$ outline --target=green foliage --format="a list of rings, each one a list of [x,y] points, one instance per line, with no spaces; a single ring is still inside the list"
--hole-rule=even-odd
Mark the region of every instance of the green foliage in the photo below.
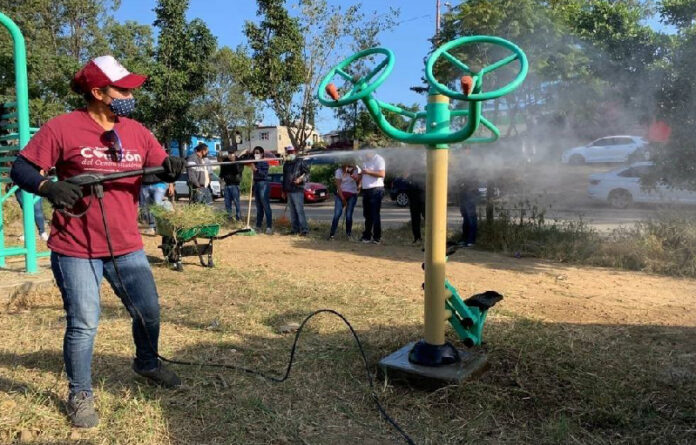
[[[297,92],[302,82],[305,70],[302,58],[303,37],[300,31],[299,19],[290,17],[283,0],[257,0],[258,6],[257,15],[263,18],[258,25],[249,21],[245,25],[245,32],[251,52],[249,60],[251,68],[244,80],[245,85],[256,98],[265,102],[273,109],[282,125],[291,126],[294,122],[292,108],[293,95]]]
[[[336,189],[335,178],[335,172],[339,165],[337,164],[332,164],[328,165],[315,165],[311,166],[310,175],[310,181],[324,184],[328,189],[330,193],[335,193]]]
[[[671,41],[673,47],[667,62],[663,68],[663,86],[658,95],[659,117],[664,118],[671,126],[673,130],[670,142],[665,146],[656,147],[655,160],[658,167],[658,177],[665,178],[674,185],[692,189],[696,188],[696,135],[696,0],[664,0],[661,5],[660,12],[665,22],[678,26],[678,33]]]
[[[264,17],[259,25],[247,21],[245,29],[251,51],[251,71],[247,81],[253,95],[264,101],[273,109],[281,124],[287,126],[292,144],[300,149],[304,148],[314,126],[317,107],[316,90],[323,75],[350,51],[355,51],[376,45],[378,33],[393,26],[398,10],[392,10],[385,16],[374,13],[370,15],[363,13],[360,4],[346,5],[331,5],[325,0],[299,0],[297,18],[291,17],[285,6],[285,0],[258,0],[258,15]]]
[[[209,60],[216,48],[216,40],[203,21],[197,18],[187,23],[185,15],[188,5],[188,0],[159,0],[155,10],[157,17],[153,25],[159,28],[155,58],[149,81],[146,85],[146,93],[139,108],[141,120],[154,131],[160,141],[167,143],[172,140],[187,141],[196,130],[194,119],[190,112],[193,102],[203,94],[210,67]]]
[[[638,223],[629,228],[620,228],[608,234],[602,234],[592,229],[581,219],[577,221],[550,221],[545,218],[545,211],[530,203],[517,203],[516,210],[500,209],[492,220],[483,219],[480,223],[477,246],[488,250],[499,251],[518,257],[526,256],[550,259],[556,261],[617,268],[688,277],[696,277],[696,225],[691,218],[679,215],[666,215],[660,218]]]
[[[395,141],[383,133],[376,124],[363,104],[357,102],[351,107],[340,107],[336,109],[336,115],[341,126],[341,130],[360,141],[361,146],[374,147],[386,147],[395,145]],[[411,119],[400,114],[387,110],[383,110],[386,119],[396,128],[402,130],[406,130],[411,123]],[[408,111],[416,112],[420,111],[420,106],[416,104],[408,106],[398,102],[396,106]]]
[[[109,48],[108,40],[102,29],[108,20],[110,11],[118,7],[120,1],[74,0],[0,0],[0,10],[14,21],[19,27],[25,39],[27,54],[27,65],[29,81],[30,115],[32,125],[37,126],[72,107],[81,104],[81,100],[69,91],[69,81],[80,66],[88,59],[107,52]],[[4,100],[14,98],[14,70],[12,41],[9,33],[2,31],[0,35],[0,95]]]
[[[223,47],[216,52],[210,61],[210,72],[206,83],[205,92],[195,103],[193,112],[200,131],[204,134],[216,134],[222,136],[222,147],[230,147],[234,141],[234,132],[238,130],[245,140],[249,140],[251,131],[256,122],[262,121],[261,104],[252,97],[248,91],[244,89],[241,82],[249,63],[248,59],[241,49],[233,50],[227,47]]]
[[[515,116],[524,107],[524,128],[529,127],[533,116],[546,116],[556,120],[583,138],[593,137],[611,131],[610,126],[624,129],[626,122],[604,119],[605,108],[618,106],[632,110],[642,110],[652,106],[652,97],[648,94],[634,94],[639,88],[645,89],[645,79],[661,56],[655,32],[641,22],[650,13],[642,2],[599,0],[584,1],[500,0],[471,0],[463,3],[444,16],[442,40],[448,40],[467,35],[496,35],[513,41],[526,51],[530,64],[530,72],[522,87],[501,99],[505,104],[512,122],[518,122]],[[462,48],[454,53],[475,68],[490,64],[506,56],[507,52],[479,45]],[[485,89],[492,90],[509,82],[519,66],[514,62],[485,80]],[[436,66],[436,71],[441,78],[453,80],[462,75],[449,62],[441,61]],[[492,120],[497,122],[500,106],[496,100]],[[510,125],[507,136],[517,129],[517,125]],[[615,99],[612,105],[605,99],[610,95]]]

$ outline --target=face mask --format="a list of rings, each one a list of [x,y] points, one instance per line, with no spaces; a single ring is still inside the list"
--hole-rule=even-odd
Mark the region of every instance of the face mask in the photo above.
[[[290,161],[292,161],[296,159],[296,155],[294,154],[288,154],[287,156],[287,160]]]
[[[115,115],[124,117],[130,115],[134,111],[135,107],[135,98],[123,99],[118,99],[112,98],[111,102],[108,106],[109,108]]]
[[[256,160],[260,160],[262,157],[262,155],[257,153],[258,154],[254,154],[254,159]]]

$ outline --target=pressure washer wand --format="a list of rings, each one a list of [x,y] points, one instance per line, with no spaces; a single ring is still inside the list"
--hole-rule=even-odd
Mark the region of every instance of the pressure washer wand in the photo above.
[[[105,174],[99,173],[84,173],[66,179],[66,181],[80,186],[87,186],[104,183],[105,182],[124,178],[141,176],[165,172],[163,167],[149,167],[147,168]],[[263,159],[261,160],[227,161],[223,162],[215,162],[198,165],[195,167],[208,166],[216,166],[236,164],[247,164],[263,162],[269,162]]]

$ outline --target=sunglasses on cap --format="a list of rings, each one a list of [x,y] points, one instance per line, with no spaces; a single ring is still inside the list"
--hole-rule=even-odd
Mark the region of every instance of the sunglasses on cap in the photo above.
[[[122,144],[117,132],[113,129],[104,133],[103,137],[108,147],[107,154],[111,157],[114,162],[120,162],[123,158],[123,151]]]

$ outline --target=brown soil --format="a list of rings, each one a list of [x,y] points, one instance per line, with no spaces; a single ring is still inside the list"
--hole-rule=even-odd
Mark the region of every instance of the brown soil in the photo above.
[[[600,268],[573,266],[525,258],[518,259],[476,250],[460,250],[448,259],[447,276],[464,296],[491,289],[504,293],[505,299],[494,309],[549,322],[597,324],[696,326],[696,280],[676,278]],[[387,295],[398,295],[410,304],[423,298],[421,287],[423,273],[420,266],[423,254],[420,248],[389,244],[376,246],[344,241],[332,241],[276,235],[270,236],[234,237],[215,243],[216,264],[237,265],[242,268],[271,270],[308,284],[334,282],[344,285],[352,281]],[[146,250],[154,252],[158,241],[157,237],[146,237]],[[186,257],[184,263],[187,268],[198,267],[196,258]]]

